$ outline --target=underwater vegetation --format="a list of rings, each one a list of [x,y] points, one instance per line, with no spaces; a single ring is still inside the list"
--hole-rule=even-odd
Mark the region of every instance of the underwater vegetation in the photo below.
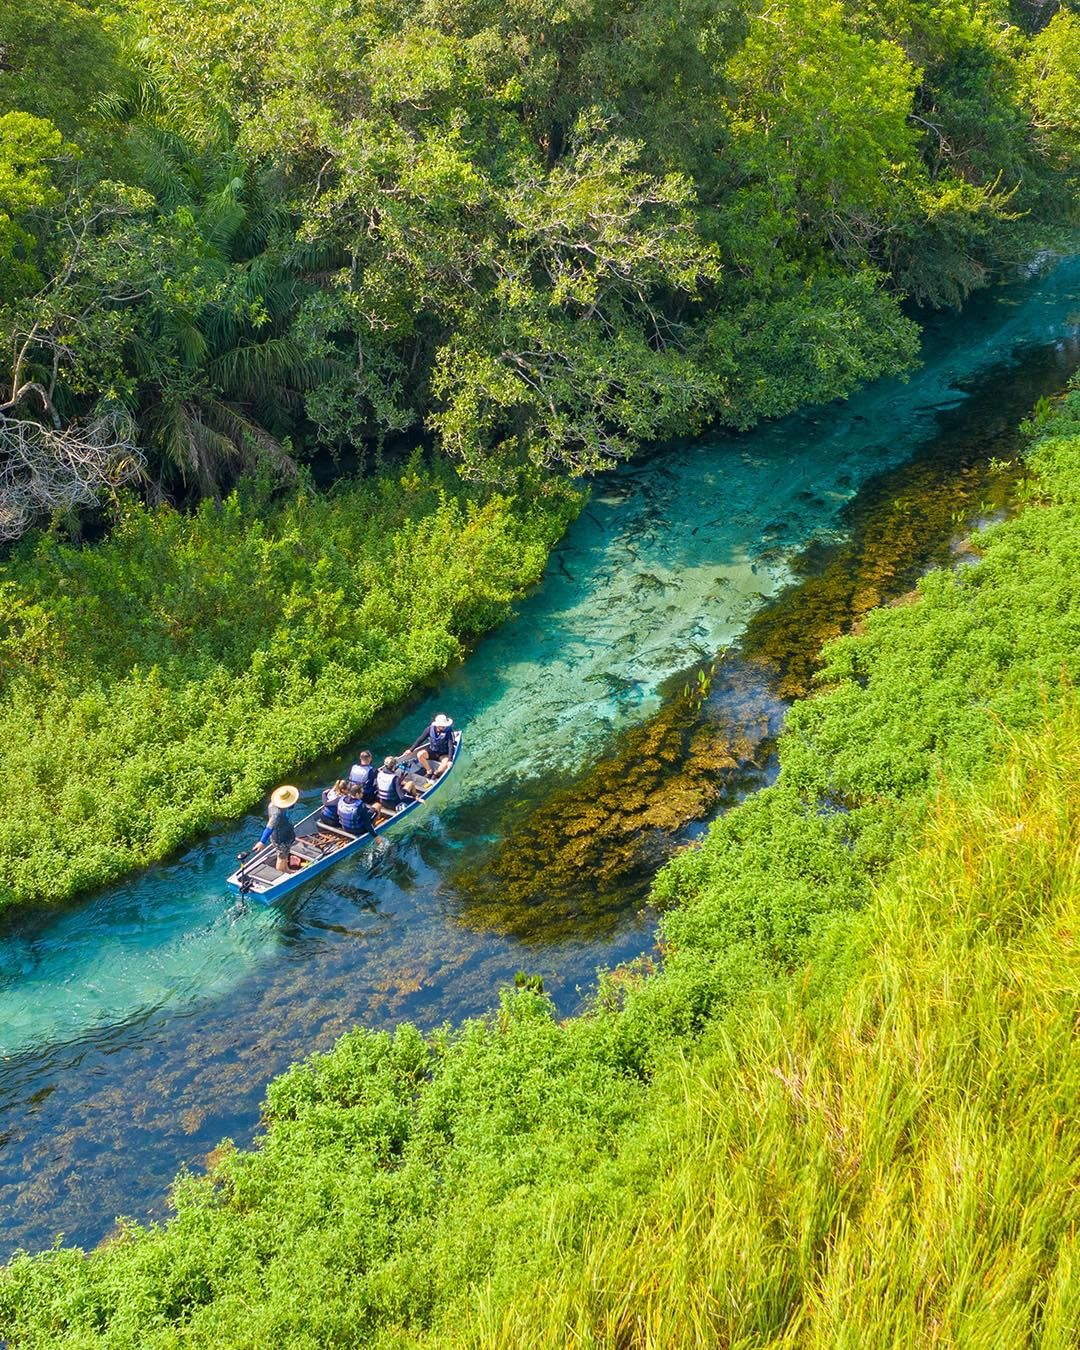
[[[405,1023],[392,1034],[356,1030],[270,1084],[265,1105],[266,1134],[252,1151],[222,1149],[208,1177],[177,1180],[174,1219],[156,1228],[129,1225],[91,1256],[64,1249],[14,1259],[0,1277],[0,1333],[21,1346],[153,1347],[359,1344],[383,1347],[515,1343],[618,1343],[644,1347],[799,1336],[809,1344],[918,1342],[929,1326],[959,1345],[974,1325],[985,1342],[1067,1347],[1077,1314],[1072,1246],[1077,1223],[1075,1002],[1080,650],[1080,389],[1043,419],[1018,492],[1025,509],[979,536],[979,564],[922,577],[917,604],[871,611],[863,631],[827,646],[818,695],[794,703],[779,743],[780,778],[715,821],[699,846],[681,851],[657,879],[661,959],[607,977],[587,1015],[562,1020],[527,977],[489,1015],[426,1037]]]
[[[678,847],[688,824],[708,818],[764,781],[787,703],[809,693],[825,642],[855,629],[871,609],[905,596],[926,567],[956,559],[974,522],[1003,513],[1024,470],[1016,434],[1013,458],[1003,459],[1002,437],[992,439],[993,455],[977,444],[950,442],[950,454],[914,460],[873,478],[843,512],[840,538],[818,540],[793,560],[794,582],[753,614],[737,647],[666,681],[664,705],[646,722],[622,733],[609,753],[553,791],[538,783],[524,784],[508,804],[485,802],[487,826],[498,839],[481,859],[451,872],[464,924],[539,942],[612,928],[631,903],[645,902],[654,872]]]
[[[751,616],[741,648],[747,658],[761,663],[769,673],[777,696],[791,701],[810,692],[824,643],[854,629],[869,611],[904,595],[929,566],[946,564],[961,546],[961,538],[979,518],[995,517],[1007,508],[1015,484],[1024,471],[1017,444],[1015,456],[1003,459],[1000,444],[995,444],[995,458],[976,445],[947,458],[916,459],[874,481],[843,513],[847,534],[840,542],[823,541],[812,546],[792,562],[797,581],[771,603]]]
[[[718,803],[727,783],[751,767],[762,739],[746,728],[707,717],[697,696],[678,695],[646,722],[622,734],[616,750],[566,786],[536,800],[522,793],[498,820],[499,840],[477,863],[452,871],[450,880],[461,901],[461,922],[538,941],[601,930],[618,922],[627,909],[627,894],[635,879],[643,900],[652,874],[667,853],[667,839],[688,822],[705,816]]]

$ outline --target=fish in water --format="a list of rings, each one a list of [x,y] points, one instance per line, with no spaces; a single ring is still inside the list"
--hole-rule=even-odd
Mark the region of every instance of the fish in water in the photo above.
[[[638,691],[641,681],[621,676],[614,672],[598,672],[585,677],[585,683],[603,683],[611,693],[620,695]]]

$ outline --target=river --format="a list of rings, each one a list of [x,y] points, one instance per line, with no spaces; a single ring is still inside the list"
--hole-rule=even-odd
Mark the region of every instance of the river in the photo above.
[[[90,1246],[109,1234],[116,1216],[166,1218],[168,1185],[180,1166],[198,1167],[223,1136],[251,1141],[266,1080],[356,1023],[390,1025],[408,1017],[426,1028],[485,1011],[518,968],[541,974],[560,1011],[572,1012],[589,990],[596,970],[649,952],[655,920],[645,901],[653,868],[728,802],[768,779],[785,699],[804,690],[819,641],[911,585],[920,570],[957,550],[963,522],[993,514],[1006,499],[1017,422],[1040,395],[1058,391],[1079,362],[1080,259],[979,296],[962,315],[934,320],[924,339],[924,365],[908,383],[881,381],[851,400],[738,437],[706,438],[656,451],[604,479],[550,562],[541,586],[453,672],[365,738],[376,753],[399,749],[436,710],[451,712],[466,738],[455,776],[415,823],[273,908],[237,905],[222,881],[262,823],[254,816],[231,823],[181,856],[61,911],[9,915],[0,937],[0,1216],[4,1253],[65,1240]],[[300,775],[306,802],[350,754]]]

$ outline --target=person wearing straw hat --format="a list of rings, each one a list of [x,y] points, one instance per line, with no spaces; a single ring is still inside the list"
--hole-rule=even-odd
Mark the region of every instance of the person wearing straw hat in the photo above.
[[[450,765],[453,749],[452,731],[453,720],[443,713],[439,713],[428,729],[426,746],[421,746],[417,751],[417,758],[426,776],[436,778],[442,775]],[[432,769],[431,760],[433,756],[437,759],[436,767]]]
[[[272,842],[275,852],[275,866],[278,871],[291,872],[290,851],[296,835],[289,813],[290,808],[299,800],[300,792],[294,785],[282,785],[271,794],[268,822],[259,841],[259,847]]]

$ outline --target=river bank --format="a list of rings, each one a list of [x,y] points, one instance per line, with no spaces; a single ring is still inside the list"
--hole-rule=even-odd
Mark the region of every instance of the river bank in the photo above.
[[[544,799],[526,770],[527,756],[548,743],[566,789],[566,766],[582,761],[586,777],[623,732],[666,716],[662,686],[698,653],[702,662],[738,638],[766,586],[778,593],[794,574],[800,538],[843,547],[855,522],[840,515],[874,473],[947,435],[938,451],[962,480],[972,447],[1006,459],[1018,411],[999,402],[1011,382],[1027,403],[1064,380],[1073,359],[1067,342],[1076,294],[1069,269],[999,295],[928,337],[927,369],[910,384],[876,387],[820,425],[804,417],[733,444],[691,446],[657,473],[648,464],[611,480],[610,502],[596,499],[556,554],[543,589],[522,605],[519,618],[484,642],[443,688],[386,733],[387,745],[445,700],[469,729],[472,759],[458,796],[361,875],[334,878],[281,913],[229,917],[220,882],[236,850],[258,826],[254,819],[66,916],[10,932],[0,997],[6,1031],[0,1184],[10,1244],[48,1246],[58,1229],[88,1245],[107,1233],[114,1213],[163,1216],[169,1180],[183,1161],[198,1166],[224,1134],[251,1139],[266,1078],[311,1050],[326,1048],[354,1022],[387,1027],[407,1017],[426,1027],[485,1011],[496,988],[522,966],[541,972],[561,1011],[573,1010],[597,967],[632,959],[652,947],[653,915],[641,909],[654,862],[702,825],[664,834],[611,885],[552,906],[470,913],[470,894],[454,878],[499,847],[499,812],[506,806],[510,835]],[[722,672],[710,692],[720,720],[739,713],[724,706]],[[867,576],[880,569],[887,547],[867,550]],[[685,576],[687,585],[677,593],[646,580]],[[741,690],[755,722],[761,685]],[[885,506],[903,490],[885,479],[877,500]],[[653,640],[620,646],[621,634],[642,632]],[[663,782],[676,783],[682,767],[676,755]],[[310,789],[332,769],[315,766]],[[929,478],[927,500],[942,491]]]
[[[549,1001],[528,990],[504,995],[498,1013],[425,1041],[408,1025],[390,1035],[359,1030],[270,1085],[265,1108],[268,1132],[255,1152],[219,1152],[209,1182],[183,1181],[175,1193],[178,1217],[162,1231],[132,1231],[88,1260],[68,1251],[17,1262],[0,1283],[0,1314],[27,1344],[60,1344],[91,1326],[107,1327],[112,1344],[253,1344],[275,1338],[316,1345],[337,1337],[375,1345],[453,1342],[469,1324],[479,1284],[496,1320],[472,1328],[482,1342],[517,1297],[565,1267],[571,1250],[657,1184],[667,1160],[634,1147],[641,1124],[659,1129],[653,1075],[687,1054],[731,1007],[750,1008],[796,970],[824,1010],[858,978],[867,954],[867,901],[885,894],[922,845],[931,799],[943,774],[952,792],[981,792],[1010,748],[1010,733],[1037,732],[1072,697],[1060,681],[1080,678],[1076,641],[1080,391],[1041,430],[1023,512],[977,539],[978,565],[926,575],[917,604],[871,612],[864,635],[835,641],[826,651],[827,692],[794,705],[781,741],[779,780],[718,820],[701,846],[682,853],[659,877],[656,898],[672,907],[661,924],[662,970],[629,969],[604,980],[590,1015],[559,1022]],[[1026,1325],[1057,1287],[1062,1244],[1075,1215],[1021,1188],[1010,1213],[1016,1226],[1037,1199],[1046,1222],[1027,1281],[1002,1288],[993,1312],[1003,1325]],[[786,1298],[754,1301],[755,1322],[779,1334],[794,1296],[812,1298],[806,1267],[783,1234],[774,1243],[791,1288]],[[987,933],[1020,933],[1014,913],[983,914]],[[962,1249],[983,1262],[978,1223],[965,1227]],[[824,1235],[845,1222],[842,1207],[822,1215]],[[1039,1089],[1061,1094],[1053,1060]],[[1057,1176],[1062,1135],[1047,1121]],[[739,1305],[718,1299],[716,1317],[737,1316]],[[939,1286],[930,1257],[928,1297]],[[1025,1053],[1042,1063],[1034,1041]]]
[[[207,499],[194,514],[121,502],[112,530],[102,542],[80,548],[50,535],[22,548],[0,569],[0,772],[20,810],[0,825],[0,905],[60,902],[164,858],[220,821],[256,805],[272,781],[332,749],[460,658],[465,644],[509,614],[510,603],[538,580],[551,549],[582,500],[561,482],[523,478],[515,495],[470,488],[449,468],[416,455],[398,471],[342,483],[327,495],[302,487],[279,500],[268,482],[252,481],[221,503]]]

